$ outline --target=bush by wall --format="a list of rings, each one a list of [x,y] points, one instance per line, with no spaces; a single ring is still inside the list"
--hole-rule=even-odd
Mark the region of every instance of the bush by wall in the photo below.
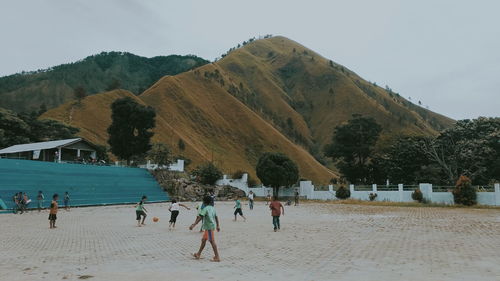
[[[424,200],[423,195],[420,189],[416,189],[411,195],[412,199],[419,202],[420,203],[422,203]]]
[[[345,199],[349,198],[351,196],[351,192],[350,192],[349,188],[348,188],[343,185],[337,189],[335,196],[337,197],[337,198],[342,200]]]
[[[477,204],[477,195],[475,190],[472,186],[471,184],[471,180],[467,177],[462,175],[457,182],[455,188],[452,193],[453,193],[454,200],[455,204],[459,204],[469,206]]]

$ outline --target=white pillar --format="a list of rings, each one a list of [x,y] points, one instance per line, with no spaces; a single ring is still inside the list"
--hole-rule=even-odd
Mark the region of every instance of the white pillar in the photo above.
[[[425,183],[421,183],[420,185],[419,183],[419,189],[420,189],[422,193],[424,198],[432,202],[432,184]]]
[[[377,192],[377,184],[372,184],[372,192],[375,193]]]
[[[61,153],[61,149],[62,150],[60,146],[58,149],[58,161],[60,164],[61,160],[61,155],[62,157]]]
[[[495,197],[495,202],[496,206],[500,206],[500,183],[496,183],[495,185],[494,183]]]
[[[80,153],[81,153],[80,149],[77,149],[77,157],[80,157]]]
[[[399,201],[399,202],[403,202],[403,184],[398,184]]]
[[[351,199],[353,197],[354,189],[354,185],[352,184],[350,184],[349,187],[351,194]]]

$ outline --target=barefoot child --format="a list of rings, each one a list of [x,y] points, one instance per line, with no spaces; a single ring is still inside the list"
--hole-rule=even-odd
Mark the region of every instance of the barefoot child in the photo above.
[[[205,196],[203,201],[206,206],[200,211],[199,215],[196,220],[189,228],[191,230],[203,219],[203,223],[202,228],[204,231],[199,251],[193,255],[196,259],[200,259],[203,250],[206,244],[207,239],[211,243],[214,253],[214,258],[210,261],[219,262],[220,260],[218,250],[214,238],[215,230],[220,231],[219,222],[216,212],[214,207],[210,205],[211,200],[210,196]]]
[[[269,206],[271,210],[271,214],[273,218],[274,233],[280,229],[280,215],[283,214],[284,216],[284,209],[283,205],[279,202],[276,196],[274,196],[272,201]]]
[[[140,227],[144,225],[145,225],[146,212],[147,212],[146,208],[143,206],[146,200],[147,200],[147,196],[143,195],[145,196],[142,196],[141,201],[135,206],[136,208],[136,214],[137,226]],[[141,216],[142,218],[142,223],[141,220]]]
[[[183,204],[179,203],[178,204],[176,199],[173,199],[170,208],[169,206],[169,210],[171,213],[171,217],[169,223],[169,230],[173,228],[175,228],[176,220],[179,213],[180,205],[188,210],[190,210],[190,208]]]
[[[237,221],[237,214],[239,214],[246,222],[246,219],[243,214],[241,207],[241,202],[238,197],[236,197],[235,202],[235,207],[234,205],[235,210],[234,213],[234,221]]]
[[[49,219],[49,228],[52,229],[56,228],[55,223],[57,218],[58,206],[57,199],[58,201],[58,194],[54,194],[53,197],[53,199],[50,206]]]

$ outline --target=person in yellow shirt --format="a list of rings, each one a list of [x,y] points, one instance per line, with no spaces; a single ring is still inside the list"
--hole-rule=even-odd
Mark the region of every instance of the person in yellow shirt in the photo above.
[[[53,197],[53,199],[50,206],[49,219],[49,225],[50,229],[52,229],[56,228],[55,223],[57,219],[58,205],[57,201],[59,197],[58,198],[58,194],[54,194]]]

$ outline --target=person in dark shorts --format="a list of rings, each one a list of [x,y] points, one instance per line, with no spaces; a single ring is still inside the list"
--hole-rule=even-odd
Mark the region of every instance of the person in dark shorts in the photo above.
[[[294,203],[295,206],[299,205],[299,194],[298,190],[296,190],[294,195],[294,199],[295,203],[294,201],[295,205]]]
[[[135,205],[136,209],[136,214],[137,226],[140,227],[144,225],[145,225],[145,220],[147,211],[145,207],[144,206],[145,201],[147,200],[147,196],[143,195],[139,203]],[[142,218],[142,223],[141,220],[141,216]]]
[[[53,197],[53,199],[50,206],[49,218],[49,228],[52,229],[56,228],[55,224],[57,219],[58,205],[57,201],[59,197],[58,198],[58,194],[54,194]]]
[[[280,215],[284,215],[284,208],[282,204],[278,201],[277,196],[274,196],[272,201],[269,206],[271,211],[271,216],[272,214],[273,220],[274,232],[277,232],[280,228]]]
[[[183,204],[179,203],[178,203],[176,199],[173,199],[170,208],[169,206],[169,210],[171,213],[171,217],[169,223],[169,230],[175,228],[176,221],[178,214],[179,216],[179,211],[181,206],[187,209],[188,210],[190,210],[190,208]]]
[[[234,209],[235,207],[234,216],[234,221],[238,220],[237,219],[237,215],[239,214],[246,222],[246,219],[244,215],[243,214],[241,206],[241,202],[237,196],[235,200],[235,204]]]

